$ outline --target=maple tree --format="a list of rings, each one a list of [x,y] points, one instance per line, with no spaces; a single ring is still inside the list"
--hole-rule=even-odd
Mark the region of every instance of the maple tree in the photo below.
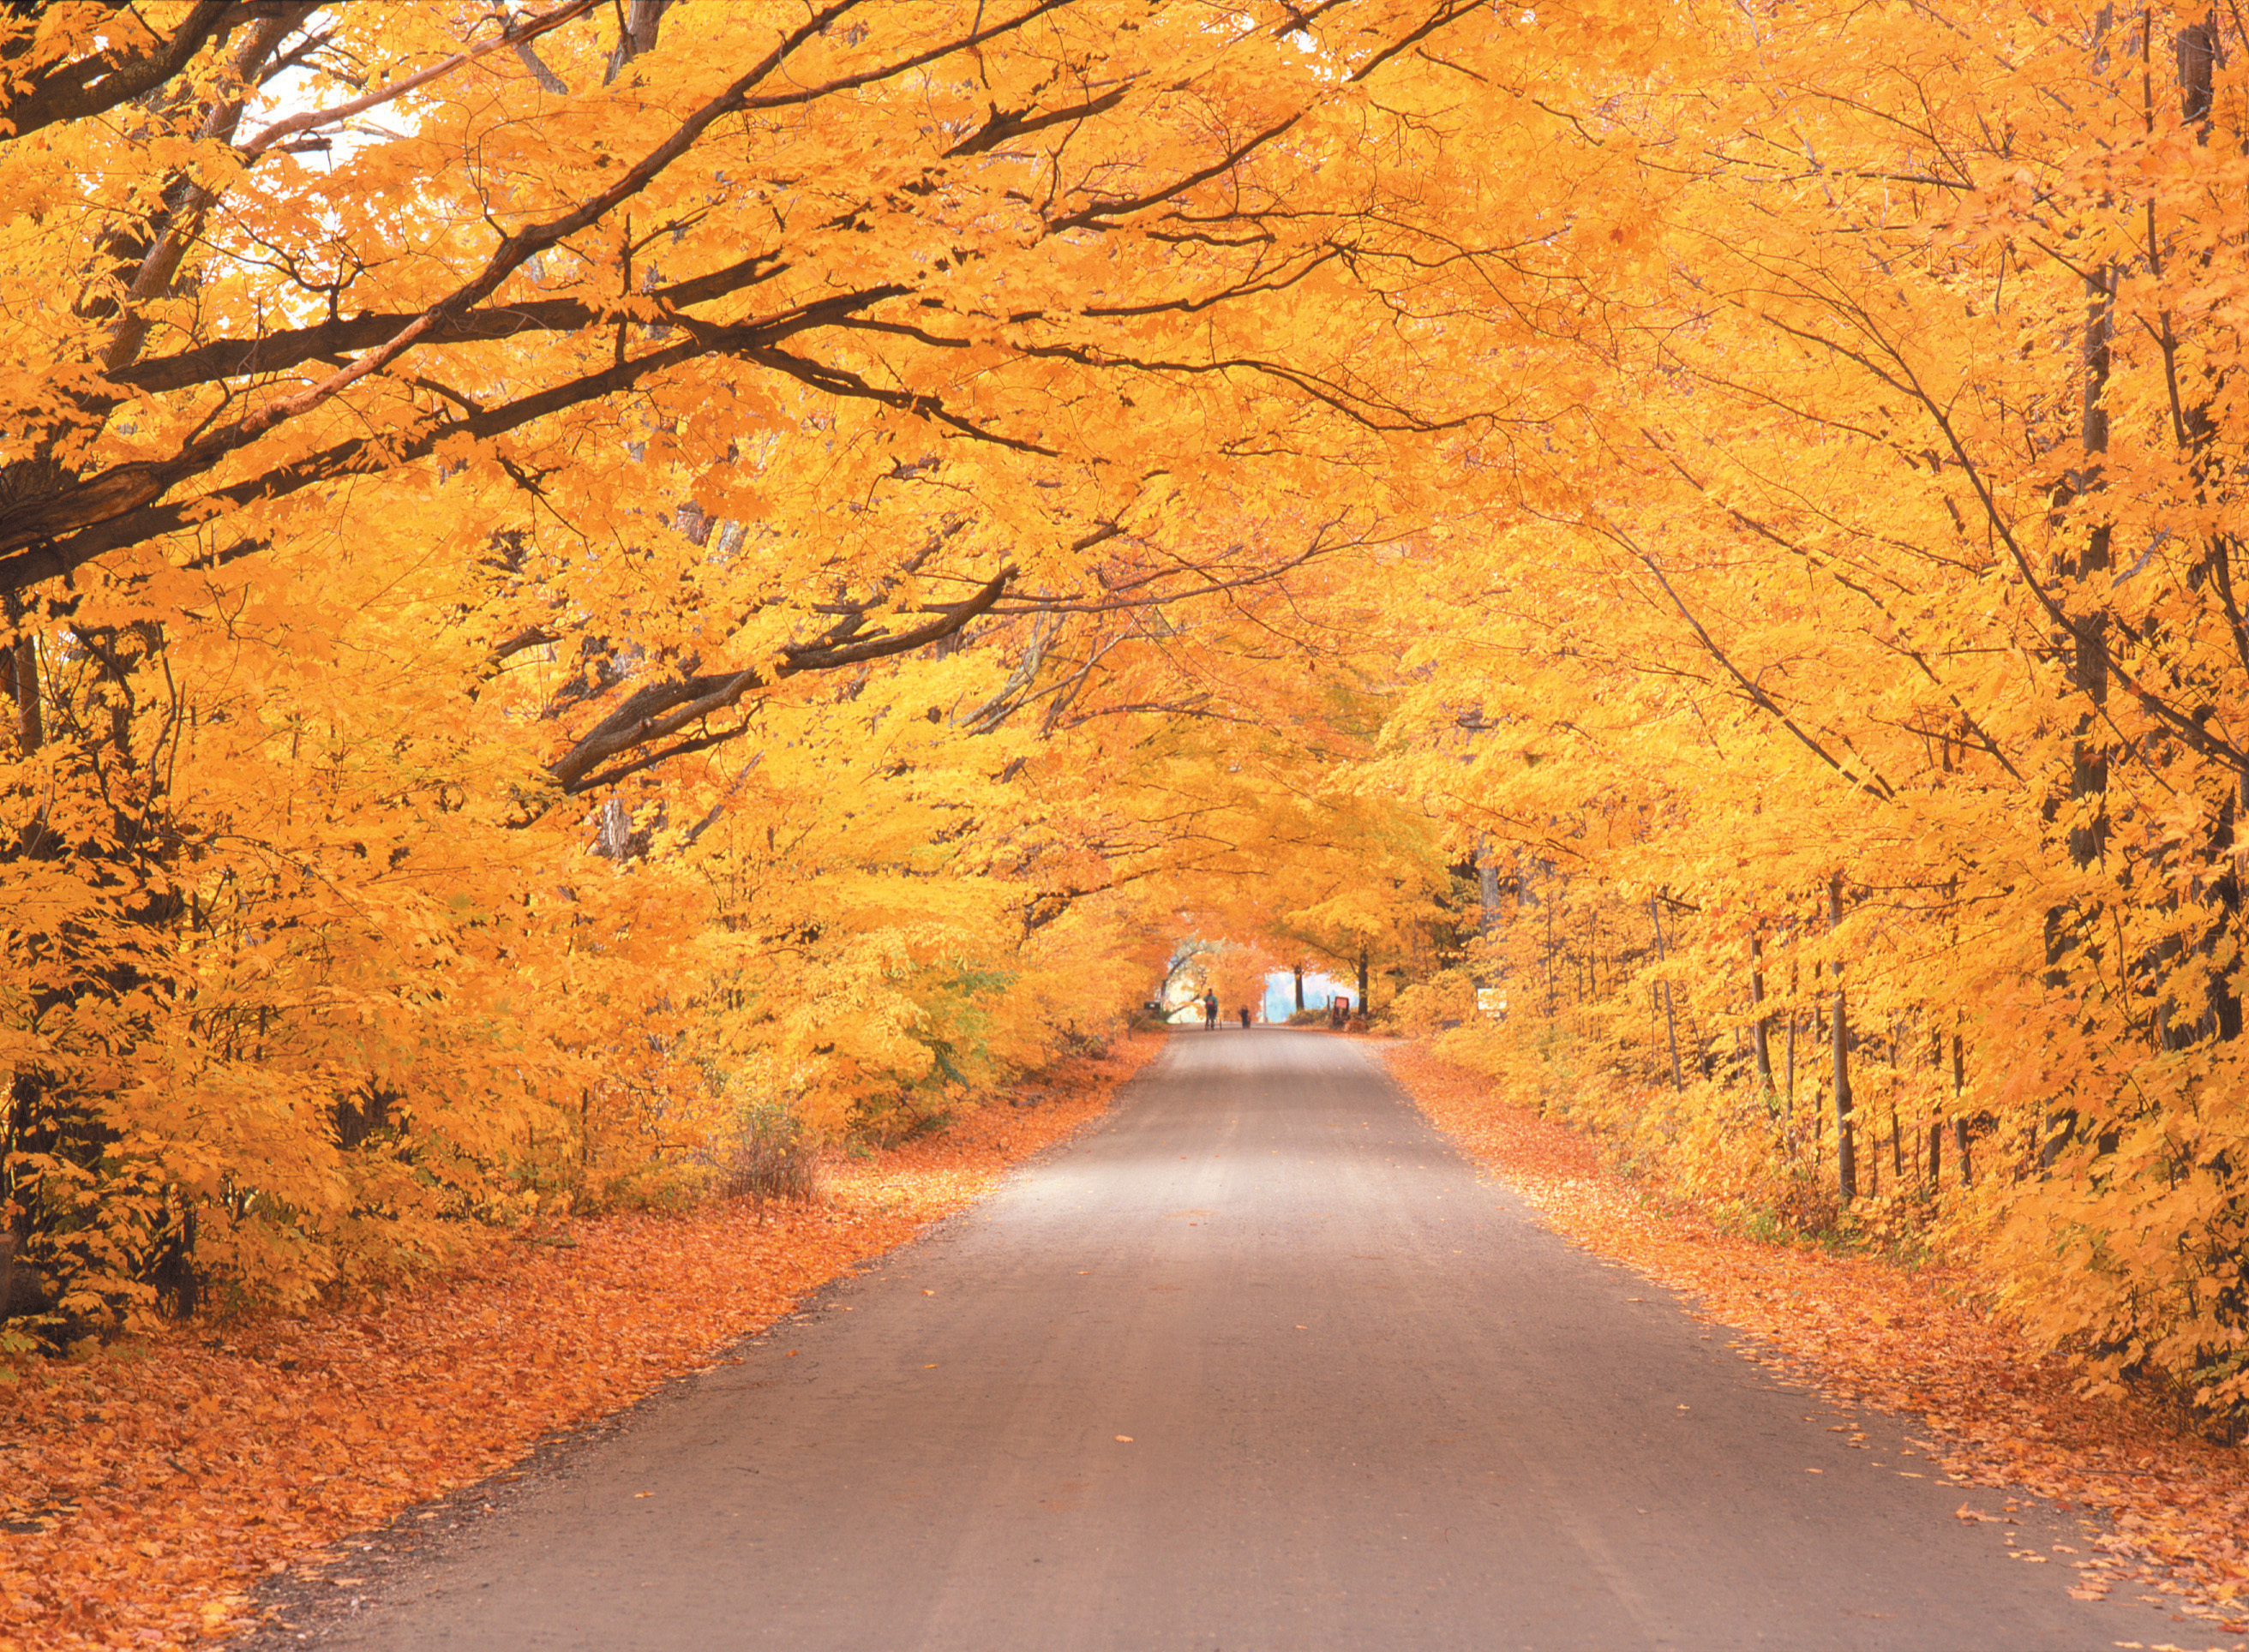
[[[0,266],[8,283],[0,550],[11,730],[0,751],[8,1246],[86,1322],[209,1301],[283,1304],[457,1251],[476,1221],[677,1190],[760,1118],[894,1139],[926,1128],[1111,1023],[1188,934],[1331,968],[1529,1097],[1599,1121],[1743,1223],[1914,1224],[2103,1381],[2152,1374],[2224,1419],[2249,1402],[2241,1104],[2245,620],[2233,584],[2245,120],[2239,21],[2183,9],[2063,3],[1953,18],[1908,5],[1489,9],[1455,0],[1205,8],[1104,0],[563,3],[535,12],[183,2],[133,11],[65,3],[0,24]]]
[[[1480,559],[1428,571],[1425,602],[1468,621],[1431,626],[1390,770],[1472,834],[1499,843],[1511,882],[1483,968],[1509,984],[1509,1024],[1462,1035],[1517,1083],[1605,1120],[1709,1196],[1818,1224],[1842,1203],[1929,1211],[1927,1233],[1963,1246],[2040,1338],[2085,1357],[2096,1377],[2161,1376],[2229,1428],[2244,1400],[2240,1084],[2239,757],[2232,744],[2245,658],[2231,562],[2239,188],[2240,45],[2199,12],[2061,6],[1961,21],[1895,7],[1708,16],[1710,51],[1666,79],[1620,77],[1599,140],[1634,162],[1644,221],[1629,260],[1646,306],[1598,394],[1601,483],[1538,500]]]
[[[913,1128],[1129,1003],[1165,938],[1147,891],[1181,839],[1146,786],[1145,741],[1208,693],[1179,661],[1190,604],[1250,634],[1262,592],[1318,565],[1397,543],[1452,470],[1512,446],[1540,398],[1500,368],[1503,343],[1569,326],[1567,257],[1538,255],[1532,205],[1468,236],[1423,186],[1438,162],[1474,197],[1517,134],[1460,123],[1434,84],[1496,53],[1465,0],[1361,6],[1334,17],[1118,4],[567,3],[513,20],[446,7],[57,5],[5,23],[1,254],[11,291],[0,536],[14,727],[5,764],[9,1248],[79,1317],[281,1301],[453,1251],[460,1220],[659,1189],[745,1119],[781,1106],[821,1128]],[[1491,370],[1430,373],[1471,337]]]

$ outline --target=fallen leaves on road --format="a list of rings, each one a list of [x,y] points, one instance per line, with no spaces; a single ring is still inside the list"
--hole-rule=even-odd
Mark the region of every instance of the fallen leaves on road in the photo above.
[[[2076,1562],[2079,1598],[2096,1598],[2123,1581],[2172,1597],[2171,1605],[2229,1633],[2249,1583],[2249,1470],[2242,1454],[2183,1434],[2151,1405],[2090,1399],[2078,1394],[2065,1361],[2037,1355],[2007,1322],[1980,1305],[1965,1275],[1764,1242],[1716,1230],[1689,1209],[1662,1209],[1650,1194],[1604,1167],[1589,1137],[1500,1097],[1486,1077],[1448,1066],[1416,1045],[1390,1045],[1384,1051],[1393,1074],[1431,1120],[1537,1209],[1550,1226],[1597,1255],[1615,1259],[1694,1298],[1707,1319],[1751,1334],[1744,1354],[1810,1381],[1826,1397],[1925,1419],[1929,1437],[1913,1442],[1958,1482],[2022,1489],[2104,1516],[2114,1529],[2095,1540],[2096,1555]]]
[[[299,1319],[192,1324],[164,1338],[17,1368],[0,1388],[0,1649],[141,1647],[219,1639],[246,1627],[246,1597],[260,1576],[318,1556],[327,1543],[493,1472],[545,1436],[624,1407],[671,1377],[711,1365],[727,1342],[787,1314],[807,1292],[987,1193],[1008,1168],[1099,1114],[1117,1086],[1158,1052],[1161,1039],[1139,1038],[1055,1086],[1036,1109],[991,1107],[964,1114],[946,1134],[826,1169],[826,1198],[809,1204],[718,1203],[682,1217],[621,1215],[492,1241],[479,1261],[457,1273]]]

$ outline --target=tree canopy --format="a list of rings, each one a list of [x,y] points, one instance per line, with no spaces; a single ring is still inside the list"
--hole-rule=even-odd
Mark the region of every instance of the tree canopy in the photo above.
[[[1911,3],[1498,9],[1462,0],[568,1],[537,10],[187,0],[121,9],[83,0],[0,17],[0,580],[10,731],[0,745],[8,1249],[81,1316],[294,1299],[443,1255],[463,1222],[646,1191],[774,1108],[823,1130],[905,1131],[1111,1025],[1189,936],[1329,969],[1517,1086],[1633,1132],[1743,1210],[1900,1211],[1972,1254],[2032,1324],[2108,1374],[2158,1371],[2220,1409],[2245,1399],[2239,819],[2249,799],[2249,640],[2233,567],[2246,41],[2231,16],[2063,3],[1957,17]]]

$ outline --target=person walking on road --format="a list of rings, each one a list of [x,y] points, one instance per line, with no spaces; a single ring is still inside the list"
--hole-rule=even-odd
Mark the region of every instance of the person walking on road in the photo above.
[[[1219,999],[1214,989],[1208,989],[1204,996],[1203,1004],[1206,1030],[1214,1030],[1217,1025],[1219,1011]]]

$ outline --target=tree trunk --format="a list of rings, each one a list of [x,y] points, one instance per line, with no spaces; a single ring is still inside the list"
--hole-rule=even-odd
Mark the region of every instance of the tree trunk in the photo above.
[[[1684,1090],[1676,1036],[1675,1016],[1670,984],[1666,980],[1661,985],[1664,1015],[1675,1092]],[[1659,965],[1666,961],[1666,950],[1661,925],[1658,898],[1651,895],[1650,908]]]
[[[45,741],[36,639],[24,633],[0,649],[0,686],[10,704],[17,757],[28,757],[41,750]],[[21,622],[17,603],[11,600],[9,604],[10,622]]]
[[[662,17],[671,0],[631,0],[622,10],[619,39],[608,65],[603,85],[612,84],[628,64],[636,58],[653,50],[657,43]]]
[[[2080,496],[2104,489],[2100,457],[2108,449],[2110,428],[2104,395],[2112,368],[2115,319],[2114,266],[2104,266],[2087,276],[2087,306],[2082,353],[2083,394],[2081,438],[2087,463],[2075,484]],[[2072,683],[2094,709],[2083,717],[2073,750],[2072,803],[2085,802],[2105,796],[2108,766],[2105,744],[2094,737],[2099,710],[2105,706],[2109,680],[2107,614],[2097,609],[2075,618],[2072,639]],[[2067,571],[2086,582],[2109,570],[2113,563],[2113,525],[2104,520],[2091,526],[2082,554]],[[2096,812],[2070,826],[2069,847],[2073,861],[2081,867],[2099,860],[2107,839],[2105,812]]]
[[[1544,911],[1545,932],[1544,955],[1546,995],[1546,1017],[1550,1022],[1554,1018],[1556,1009],[1556,994],[1552,903],[1549,901]]]
[[[2073,614],[2064,643],[2071,661],[2071,685],[2090,708],[2080,713],[2073,744],[2068,796],[2073,818],[2067,830],[2067,848],[2074,866],[2087,867],[2101,859],[2106,837],[2105,809],[2084,806],[2105,796],[2108,766],[2105,746],[2097,735],[2109,678],[2107,614],[2099,609]],[[2115,265],[2099,265],[2086,275],[2087,311],[2081,345],[2081,441],[2085,464],[2064,486],[2067,498],[2081,497],[2103,489],[2100,457],[2108,449],[2110,424],[2104,395],[2113,364]],[[2061,573],[2087,582],[2111,568],[2113,527],[2104,520],[2090,527],[2080,556],[2061,558]],[[2078,945],[2067,910],[2057,907],[2047,913],[2046,953],[2049,986],[2067,991],[2067,976],[2060,963]],[[2077,1124],[2074,1107],[2058,1104],[2048,1112],[2036,1157],[2041,1169],[2051,1169]],[[2076,914],[2080,924],[2091,915]]]
[[[1951,1038],[1952,1084],[1954,1107],[1954,1138],[1961,1182],[1964,1187],[1972,1185],[1972,1166],[1970,1149],[1970,1134],[1968,1122],[1959,1113],[1960,1098],[1964,1084],[1964,1039],[1957,1033]]]
[[[1760,940],[1753,930],[1750,938],[1751,1006],[1756,1014],[1750,1026],[1750,1044],[1757,1080],[1770,1106],[1774,1088],[1769,1037],[1769,1020],[1764,1011],[1764,995]]]
[[[1927,1185],[1933,1191],[1941,1187],[1941,1171],[1944,1128],[1943,1111],[1940,1107],[1932,1116],[1928,1131],[1928,1163]],[[1943,1066],[1944,1053],[1943,1034],[1932,1033],[1932,1068],[1941,1073]]]
[[[1847,996],[1843,983],[1843,967],[1840,958],[1831,959],[1830,967],[1835,984],[1832,1000],[1831,1044],[1839,1196],[1847,1204],[1858,1196],[1848,1058],[1848,1029]],[[1828,889],[1828,917],[1831,936],[1839,928],[1842,914],[1841,874],[1832,874]]]
[[[1477,839],[1475,860],[1479,900],[1479,936],[1488,940],[1498,930],[1502,918],[1502,894],[1497,869],[1493,861],[1489,840],[1480,833]]]
[[[2222,53],[2214,10],[2204,21],[2183,26],[2175,39],[2183,120],[2194,129],[2197,147],[2208,147],[2214,108],[2214,72]],[[2249,771],[2238,772],[2211,846],[2225,871],[2212,888],[2219,914],[2198,943],[2205,957],[2234,931],[2242,907],[2242,879],[2232,853],[2239,819],[2249,812]],[[2224,392],[2229,374],[2222,370],[2213,375],[2207,397],[2184,408],[2183,423],[2197,502],[2208,506],[2223,498],[2224,464],[2215,443],[2218,426],[2211,410],[2212,401]],[[2218,970],[2209,984],[2207,1007],[2197,1019],[2197,1035],[2226,1042],[2242,1035],[2244,1007],[2233,990],[2232,973]],[[2230,614],[2236,613],[2232,567],[2236,535],[2213,531],[2193,583],[2215,586]]]
[[[2095,605],[2088,612],[2073,604],[2059,643],[2069,661],[2071,686],[2087,703],[2079,716],[2071,750],[2067,848],[2074,866],[2087,867],[2100,858],[2106,838],[2105,809],[2085,805],[2105,796],[2108,771],[2106,747],[2096,738],[2108,685],[2108,615]],[[2088,266],[2083,278],[2086,308],[2080,341],[2080,464],[2056,485],[2054,502],[2057,518],[2066,506],[2105,490],[2102,459],[2109,447],[2110,424],[2105,394],[2113,367],[2116,265],[2112,262]],[[2085,603],[2113,562],[2113,525],[2107,521],[2093,522],[2077,556],[2065,551],[2056,559],[2055,572],[2063,580],[2079,582],[2078,603]],[[2049,990],[2067,992],[2067,974],[2060,963],[2080,944],[2075,934],[2093,915],[2055,907],[2046,912],[2046,955]],[[2040,1169],[2050,1169],[2075,1127],[2075,1109],[2058,1101],[2046,1114],[2036,1155]],[[2095,20],[2097,63],[2106,65],[2110,15],[2104,7]],[[2071,593],[2064,586],[2061,600],[2070,601]]]

